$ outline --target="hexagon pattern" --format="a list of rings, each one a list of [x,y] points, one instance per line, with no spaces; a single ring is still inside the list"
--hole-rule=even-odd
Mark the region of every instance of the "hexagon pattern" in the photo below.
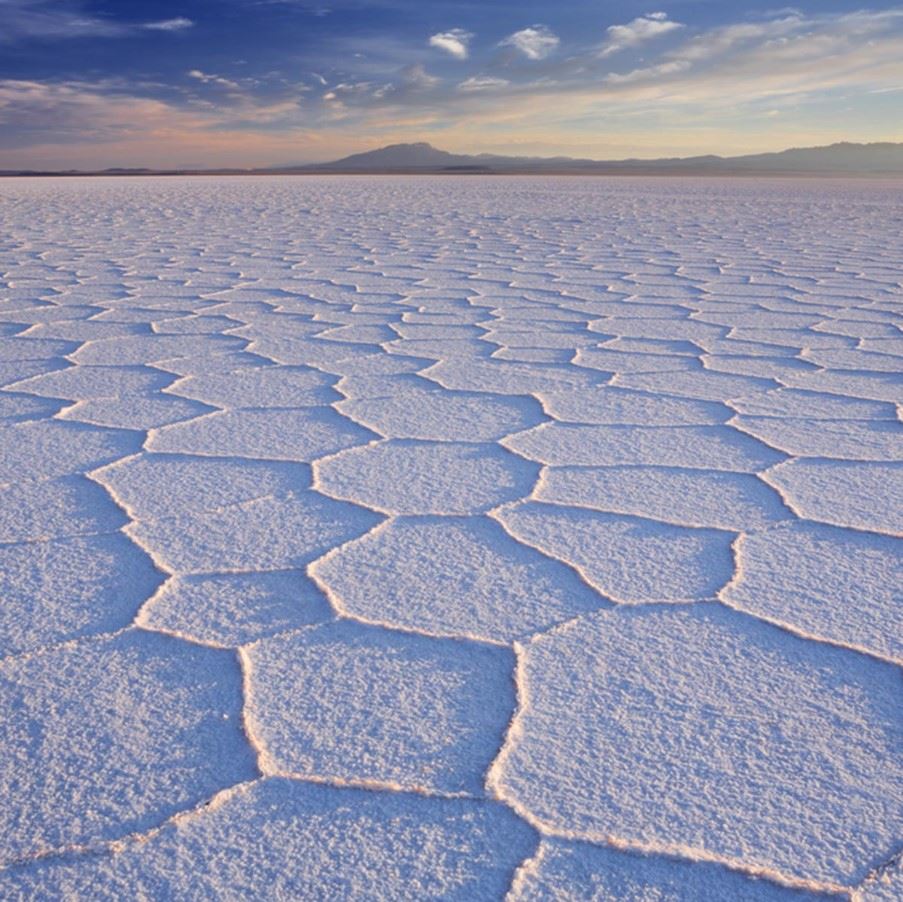
[[[901,545],[901,233],[880,225],[902,215],[903,188],[886,184],[638,180],[205,180],[10,181],[0,284],[0,759],[0,897],[9,898],[684,900],[899,899],[903,793]]]

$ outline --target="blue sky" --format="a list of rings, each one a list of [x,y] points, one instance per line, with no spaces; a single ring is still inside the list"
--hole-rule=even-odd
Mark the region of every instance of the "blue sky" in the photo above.
[[[356,0],[0,0],[0,168],[142,166],[261,165],[323,160],[392,142],[426,140],[445,149],[609,158],[746,152],[848,140],[903,140],[903,4],[828,1],[789,7],[716,0],[678,0],[669,3],[593,2]]]

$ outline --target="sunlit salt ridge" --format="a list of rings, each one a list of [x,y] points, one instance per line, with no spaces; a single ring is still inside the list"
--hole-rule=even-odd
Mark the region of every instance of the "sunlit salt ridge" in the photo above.
[[[898,899],[903,892],[903,735],[901,614],[903,187],[899,182],[388,178],[21,180],[0,184],[4,224],[0,289],[0,692],[6,722],[0,741],[0,896],[12,899],[224,898],[749,900]]]

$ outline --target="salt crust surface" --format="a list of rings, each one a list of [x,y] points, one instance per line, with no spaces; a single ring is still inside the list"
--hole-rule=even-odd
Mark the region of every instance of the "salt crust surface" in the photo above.
[[[0,282],[0,694],[6,715],[0,750],[0,896],[12,899],[218,898],[751,900],[899,898],[903,799],[900,572],[903,190],[900,183],[629,179],[122,179],[3,181]]]

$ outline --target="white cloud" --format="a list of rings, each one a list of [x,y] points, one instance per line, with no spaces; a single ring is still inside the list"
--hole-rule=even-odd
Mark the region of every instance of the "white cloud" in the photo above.
[[[800,17],[794,15],[761,23],[743,23],[719,27],[703,33],[686,42],[679,50],[680,57],[696,61],[706,60],[733,50],[739,46],[768,39],[777,39],[789,34],[798,29],[803,22]]]
[[[390,84],[376,85],[369,81],[362,80],[355,82],[344,82],[336,84],[332,89],[323,94],[322,99],[327,102],[344,107],[345,100],[373,96],[379,98],[383,97],[393,89]]]
[[[684,27],[683,24],[669,20],[665,12],[653,12],[637,18],[626,24],[610,26],[607,30],[608,38],[600,51],[600,56],[605,57],[627,48],[632,47],[670,32]]]
[[[406,67],[402,72],[402,77],[406,85],[411,88],[420,89],[428,89],[436,86],[441,80],[427,72],[423,65],[418,63]]]
[[[204,84],[213,84],[233,90],[240,90],[240,85],[236,82],[218,75],[207,73],[197,69],[189,70],[187,74],[190,78],[196,79]]]
[[[85,10],[85,3],[80,0],[0,0],[0,44],[32,39],[45,40],[58,40],[105,37],[110,38],[130,36],[141,30],[176,32],[192,27],[195,22],[183,16],[145,23],[127,23],[110,18],[93,15]]]
[[[192,20],[185,17],[180,16],[173,18],[159,21],[144,23],[142,27],[148,30],[152,30],[168,32],[175,32],[184,30],[193,27],[194,23]]]
[[[535,25],[515,32],[500,42],[499,46],[512,46],[531,60],[540,60],[545,58],[557,48],[560,42],[558,36],[545,26],[541,25]]]
[[[898,84],[903,76],[903,10],[832,15],[800,16],[795,13],[764,21],[716,27],[693,37],[646,66],[623,73],[609,73],[604,80],[610,91],[608,100],[628,101],[636,98],[666,104],[676,109],[692,104],[712,115],[726,107],[735,108],[747,103],[776,103],[789,98],[805,99],[841,90],[869,92]]]
[[[456,28],[432,35],[429,40],[429,45],[443,51],[460,60],[467,59],[469,51],[469,43],[474,35],[460,28]]]
[[[468,93],[493,90],[503,88],[509,84],[508,80],[500,78],[488,76],[473,76],[459,83],[458,90]]]
[[[605,79],[607,83],[616,85],[621,84],[627,84],[640,81],[675,75],[687,70],[691,65],[689,61],[677,59],[642,68],[635,69],[627,73],[611,73]]]

